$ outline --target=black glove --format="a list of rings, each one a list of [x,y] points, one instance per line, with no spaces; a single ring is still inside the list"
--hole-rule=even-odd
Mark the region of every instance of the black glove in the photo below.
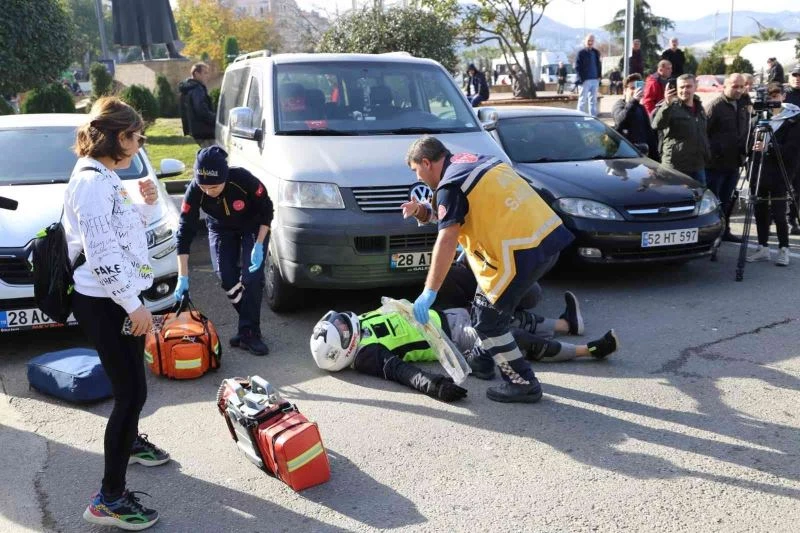
[[[467,394],[467,390],[457,385],[453,382],[452,378],[441,376],[434,381],[429,394],[430,396],[445,402],[453,402],[464,398]]]

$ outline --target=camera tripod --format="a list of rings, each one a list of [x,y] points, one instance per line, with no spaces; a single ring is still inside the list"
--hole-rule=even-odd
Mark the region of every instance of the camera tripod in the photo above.
[[[750,232],[757,202],[787,201],[797,207],[794,189],[790,180],[777,142],[774,137],[774,131],[768,119],[758,120],[753,136],[756,141],[766,142],[759,152],[753,152],[748,160],[746,178],[736,193],[740,199],[745,187],[750,187],[750,191],[747,191],[744,225],[736,269],[735,279],[738,283],[743,280]],[[766,153],[773,150],[785,188],[786,196],[773,196],[761,197],[761,182],[764,160]]]

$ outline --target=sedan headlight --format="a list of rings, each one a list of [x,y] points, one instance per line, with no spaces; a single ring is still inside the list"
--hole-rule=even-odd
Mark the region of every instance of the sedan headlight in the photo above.
[[[328,209],[344,209],[344,203],[341,194],[337,185],[330,183],[298,182],[293,181],[280,181],[280,198],[279,205],[285,207]]]
[[[169,240],[174,234],[169,222],[166,222],[146,232],[148,248],[152,248]]]
[[[590,200],[577,198],[561,198],[555,202],[555,207],[562,212],[576,217],[606,220],[623,220],[623,217],[613,208],[602,203]]]
[[[706,190],[703,195],[700,204],[699,208],[698,215],[702,215],[707,214],[713,212],[718,209],[719,205],[719,201],[714,193],[710,190]]]

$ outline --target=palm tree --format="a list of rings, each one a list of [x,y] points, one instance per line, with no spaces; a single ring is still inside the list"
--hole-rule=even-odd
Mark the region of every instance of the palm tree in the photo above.
[[[759,31],[758,35],[754,36],[754,39],[759,42],[774,41],[780,41],[785,39],[786,35],[784,31],[774,28],[763,28]]]
[[[653,71],[660,57],[659,52],[661,48],[659,38],[662,33],[675,28],[674,24],[670,19],[653,15],[649,4],[644,0],[634,0],[633,38],[641,40],[641,46],[646,72]],[[618,11],[611,22],[602,28],[621,39],[625,30],[625,9]]]

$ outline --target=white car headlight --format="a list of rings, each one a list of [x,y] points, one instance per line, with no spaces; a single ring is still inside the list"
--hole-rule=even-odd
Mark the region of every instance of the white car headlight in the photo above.
[[[698,215],[702,215],[710,213],[718,209],[719,205],[719,201],[714,193],[710,190],[706,190],[703,195],[700,204],[699,208]]]
[[[613,208],[602,203],[590,200],[577,198],[561,198],[555,202],[555,207],[562,212],[576,217],[606,220],[623,220],[623,217]]]
[[[147,231],[146,235],[148,248],[152,248],[169,240],[174,234],[169,222],[164,223]]]
[[[337,185],[330,183],[298,182],[293,181],[280,181],[280,198],[279,205],[285,207],[328,209],[344,209],[344,203],[341,194]]]

